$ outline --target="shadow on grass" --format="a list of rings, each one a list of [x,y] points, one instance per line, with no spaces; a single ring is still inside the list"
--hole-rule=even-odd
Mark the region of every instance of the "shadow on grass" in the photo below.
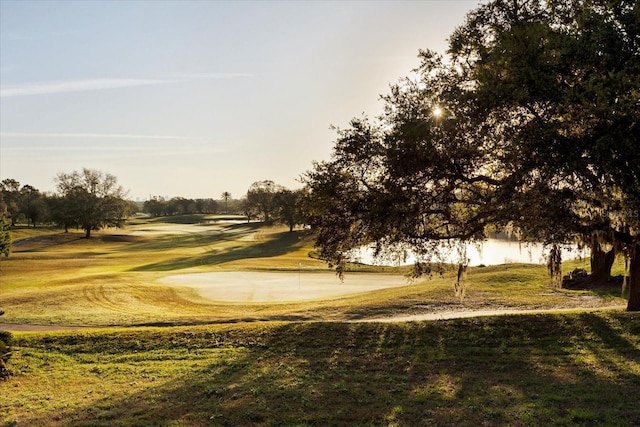
[[[210,247],[216,244],[229,241],[234,241],[238,239],[249,235],[256,230],[252,227],[239,227],[234,230],[219,230],[221,229],[209,230],[204,229],[200,232],[196,232],[172,235],[165,235],[143,238],[143,241],[133,244],[125,246],[121,251],[126,252],[162,251],[174,249],[185,248]]]
[[[67,233],[61,232],[61,233],[42,235],[19,240],[13,243],[14,252],[40,252],[55,247],[81,241],[88,241],[84,238],[84,234],[78,233]]]
[[[208,224],[217,222],[232,221],[242,221],[246,223],[249,223],[244,215],[224,214],[185,214],[183,215],[166,216],[152,217],[144,220],[145,222],[154,223],[185,224]]]
[[[87,347],[87,351],[109,351],[115,347],[133,354],[161,348],[187,350],[192,360],[205,361],[198,352],[211,351],[206,363],[198,363],[146,389],[118,398],[108,397],[83,407],[45,416],[35,415],[34,424],[77,426],[148,425],[160,426],[179,425],[201,426],[210,425],[431,425],[447,426],[556,425],[640,425],[640,411],[637,404],[637,391],[640,384],[640,340],[630,332],[640,326],[640,316],[617,312],[609,315],[521,316],[396,324],[303,323],[275,326],[214,330],[203,328],[169,332],[141,341],[132,336],[129,343],[120,343],[117,336],[107,336]],[[580,357],[585,348],[595,356],[588,363]],[[60,424],[51,424],[53,416]]]
[[[187,214],[183,215],[165,216],[154,217],[147,219],[147,222],[154,223],[184,224],[199,224],[205,222],[206,214]]]
[[[240,242],[236,240],[237,238],[237,233],[248,234],[255,229],[244,226],[237,230],[235,230],[236,236],[233,240],[238,242],[232,246],[220,248],[211,247],[206,253],[198,256],[182,257],[136,267],[130,271],[168,271],[177,270],[204,265],[215,265],[242,259],[273,257],[283,255],[291,251],[301,244],[298,232],[284,232],[278,233],[268,240],[264,242],[256,244],[252,242]],[[202,246],[202,242],[182,243],[196,246]],[[197,241],[200,237],[193,238]]]

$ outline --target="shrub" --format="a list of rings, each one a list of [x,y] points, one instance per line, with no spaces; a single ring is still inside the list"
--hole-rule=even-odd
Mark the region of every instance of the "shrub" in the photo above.
[[[6,331],[0,331],[0,379],[6,378],[9,374],[6,364],[11,356],[10,342],[11,344],[11,333]],[[5,312],[0,311],[0,316]]]

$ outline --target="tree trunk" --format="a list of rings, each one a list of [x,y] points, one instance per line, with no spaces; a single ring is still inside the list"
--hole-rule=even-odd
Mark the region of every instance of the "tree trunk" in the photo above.
[[[550,250],[549,254],[547,258],[547,264],[548,272],[550,276],[551,280],[551,284],[555,286],[562,287],[562,265],[561,250],[557,244],[553,244]]]
[[[627,311],[640,311],[640,242],[636,242],[631,248],[629,260],[630,264],[629,273],[629,297]]]
[[[86,228],[85,231],[85,238],[87,238],[87,239],[91,237],[91,228]]]
[[[603,251],[600,245],[596,242],[591,251],[590,261],[591,267],[591,278],[599,280],[609,280],[611,276],[611,271],[615,258],[615,253],[614,248],[607,252]]]

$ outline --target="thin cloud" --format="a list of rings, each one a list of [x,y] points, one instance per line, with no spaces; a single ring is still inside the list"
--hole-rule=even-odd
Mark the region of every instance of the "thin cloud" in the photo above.
[[[71,145],[67,146],[47,146],[25,147],[16,147],[4,148],[3,151],[20,152],[46,151],[51,152],[63,152],[68,151],[70,152],[80,150],[84,152],[91,151],[140,151],[150,149],[157,149],[157,147],[128,147],[116,146],[118,147],[110,146],[74,146]]]
[[[199,79],[208,80],[223,79],[244,78],[253,77],[254,75],[250,73],[183,73],[181,74],[176,74],[175,77],[179,79],[184,79],[188,80]]]
[[[30,158],[47,158],[49,159],[61,157],[68,158],[72,157],[88,159],[91,158],[99,158],[102,160],[108,160],[134,158],[159,158],[163,157],[176,158],[187,156],[191,158],[194,156],[219,155],[228,152],[228,149],[221,147],[199,146],[182,146],[178,147],[172,146],[164,147],[152,146],[133,146],[129,147],[115,146],[76,146],[69,145],[65,146],[59,146],[15,147],[3,148],[2,152],[10,152],[17,156],[27,156]]]
[[[10,85],[0,88],[0,97],[6,98],[11,97],[53,94],[111,89],[162,84],[176,83],[193,80],[209,80],[243,78],[252,77],[253,75],[249,73],[185,73],[183,74],[177,74],[170,78],[108,78],[84,79],[61,81],[42,82],[14,85]]]
[[[27,138],[70,138],[93,139],[126,139],[149,140],[195,140],[199,138],[185,136],[165,135],[132,134],[108,133],[53,133],[47,132],[43,133],[23,132],[0,132],[0,137]]]
[[[84,79],[64,81],[44,82],[16,85],[9,85],[0,89],[0,97],[10,97],[62,93],[99,90],[150,85],[154,85],[174,82],[174,80],[158,79],[143,79],[127,78],[125,79]]]

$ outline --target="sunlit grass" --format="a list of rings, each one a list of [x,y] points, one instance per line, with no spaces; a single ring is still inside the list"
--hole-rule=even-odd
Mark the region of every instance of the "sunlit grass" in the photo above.
[[[172,324],[290,319],[305,320],[346,320],[416,314],[433,311],[454,310],[481,310],[491,308],[524,308],[592,307],[623,304],[623,300],[612,294],[561,290],[548,286],[545,267],[536,265],[507,265],[471,269],[465,283],[465,297],[461,300],[453,294],[453,271],[413,282],[407,281],[407,286],[324,300],[282,303],[217,303],[203,298],[191,288],[159,284],[159,279],[170,274],[243,270],[282,271],[327,271],[326,264],[308,255],[313,252],[312,239],[304,230],[291,233],[284,227],[266,227],[259,224],[208,224],[202,216],[191,216],[168,223],[158,219],[137,219],[125,229],[112,229],[97,233],[90,239],[84,239],[82,232],[61,233],[46,229],[20,229],[14,234],[15,248],[11,257],[0,260],[3,318],[4,322],[82,325]],[[409,271],[403,267],[371,267],[354,265],[344,280],[357,272],[405,274]],[[569,268],[585,261],[570,261]]]
[[[159,328],[129,328],[51,333],[16,333],[11,378],[2,383],[3,397],[0,401],[0,423],[36,426],[131,425],[203,426],[208,425],[500,425],[526,426],[533,425],[636,425],[640,418],[636,393],[640,380],[640,317],[636,314],[619,313],[514,316],[447,321],[392,324],[304,323],[258,323]]]
[[[5,322],[113,327],[66,332],[14,333],[14,352],[10,365],[13,375],[1,384],[0,422],[6,425],[63,426],[163,425],[168,426],[243,425],[559,425],[634,425],[640,423],[635,393],[640,383],[640,317],[620,311],[575,314],[490,317],[452,321],[395,323],[341,323],[345,321],[455,310],[583,308],[625,304],[611,292],[571,291],[550,287],[544,266],[522,264],[469,269],[463,300],[453,295],[454,270],[399,287],[314,301],[262,303],[218,303],[203,298],[192,288],[160,284],[159,279],[171,274],[242,270],[307,272],[327,269],[326,265],[308,255],[313,251],[311,238],[304,232],[289,233],[286,229],[255,224],[202,224],[203,216],[189,216],[167,223],[160,219],[136,219],[127,229],[101,231],[87,241],[80,232],[61,233],[53,230],[17,230],[13,240],[31,239],[18,245],[10,258],[0,260],[0,300]],[[345,281],[358,272],[407,274],[406,268],[354,266]],[[584,260],[565,263],[565,271],[584,265]]]

